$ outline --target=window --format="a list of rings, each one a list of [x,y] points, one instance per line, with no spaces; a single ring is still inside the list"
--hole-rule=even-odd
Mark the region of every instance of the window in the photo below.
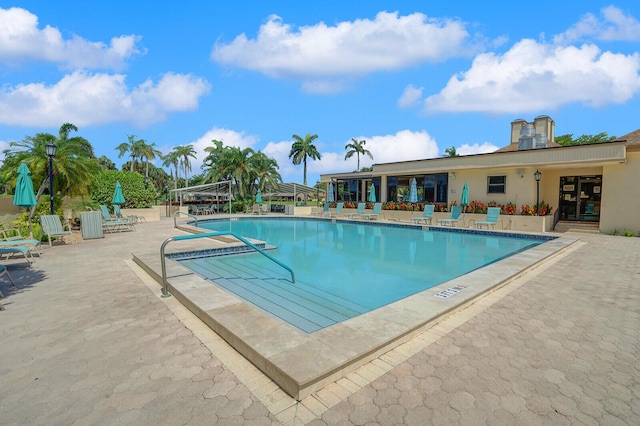
[[[500,176],[488,176],[488,186],[487,193],[492,194],[506,194],[506,175]]]

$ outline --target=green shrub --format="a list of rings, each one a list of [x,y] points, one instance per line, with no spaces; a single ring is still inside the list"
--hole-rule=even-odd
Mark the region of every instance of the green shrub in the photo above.
[[[151,182],[149,182],[149,188],[145,189],[143,176],[136,172],[112,170],[102,170],[96,177],[95,182],[91,188],[92,199],[96,207],[101,204],[108,206],[112,206],[112,200],[115,188],[116,182],[120,181],[125,199],[125,204],[120,207],[127,208],[147,208],[153,206],[153,201],[156,195],[156,191]]]

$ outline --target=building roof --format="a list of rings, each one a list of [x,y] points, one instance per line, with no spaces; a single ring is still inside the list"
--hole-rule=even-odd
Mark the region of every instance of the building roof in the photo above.
[[[504,147],[499,149],[495,151],[494,152],[494,153],[503,152],[508,152],[519,151],[519,144],[517,143],[512,143]],[[555,142],[551,141],[547,142],[546,148],[551,148],[559,147],[563,146]]]
[[[613,141],[625,141],[627,146],[640,146],[640,129],[638,129],[634,131],[623,136],[619,137]]]

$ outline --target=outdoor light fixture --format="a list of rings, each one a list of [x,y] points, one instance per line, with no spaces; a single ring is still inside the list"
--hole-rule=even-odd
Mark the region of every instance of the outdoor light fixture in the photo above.
[[[449,176],[451,180],[455,180],[456,176],[454,172],[450,172],[449,175]]]
[[[46,153],[49,158],[49,183],[50,205],[50,211],[51,215],[54,215],[54,202],[53,181],[53,171],[52,167],[53,161],[52,163],[53,158],[56,154],[57,149],[57,145],[53,143],[47,143],[46,146]]]
[[[536,182],[537,187],[536,204],[536,216],[540,215],[539,214],[539,186],[542,173],[537,170],[536,171],[534,174],[534,175]]]

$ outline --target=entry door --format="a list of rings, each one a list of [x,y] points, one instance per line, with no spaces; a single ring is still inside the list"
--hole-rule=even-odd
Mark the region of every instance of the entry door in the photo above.
[[[560,182],[560,197],[561,219],[565,220],[586,221],[599,221],[602,184],[602,175],[594,176],[579,176],[561,177]]]

